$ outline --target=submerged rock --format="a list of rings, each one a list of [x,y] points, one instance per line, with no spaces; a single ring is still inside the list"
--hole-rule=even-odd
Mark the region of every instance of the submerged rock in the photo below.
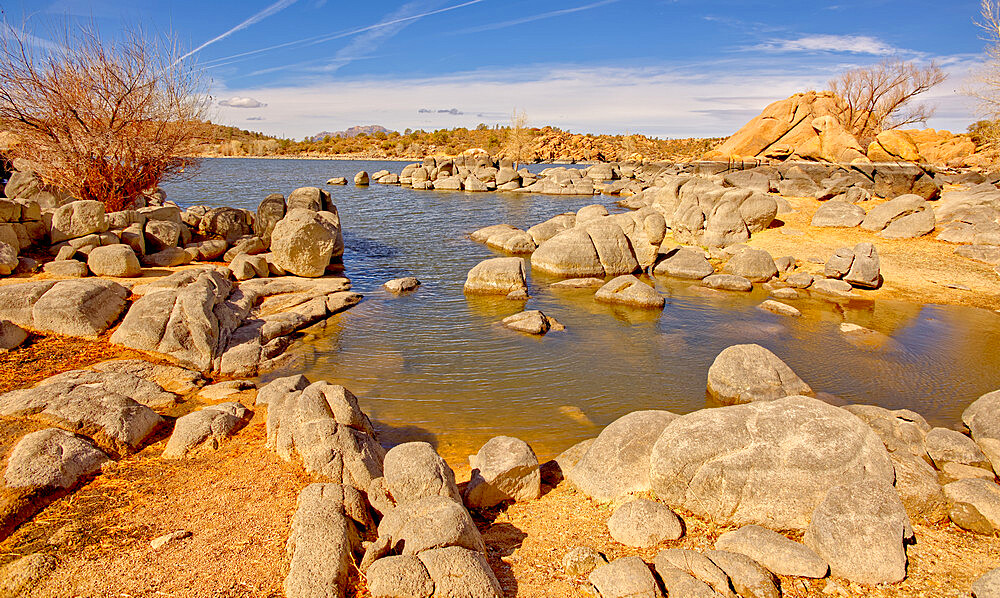
[[[709,369],[707,389],[709,394],[723,405],[729,405],[776,399],[794,395],[812,394],[812,389],[803,381],[778,357],[763,347],[753,344],[729,346],[719,354]]]

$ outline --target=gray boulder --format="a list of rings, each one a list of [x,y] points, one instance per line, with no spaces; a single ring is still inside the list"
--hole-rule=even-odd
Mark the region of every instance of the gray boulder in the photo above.
[[[533,451],[527,443],[513,437],[499,436],[493,438],[483,445],[478,453],[469,459],[472,469],[471,478],[464,492],[465,503],[471,508],[488,508],[509,500],[520,502],[538,499],[541,494],[541,481],[538,461]]]
[[[772,257],[767,251],[748,248],[739,252],[726,263],[723,269],[724,273],[743,277],[753,282],[765,282],[778,275],[778,270]]]
[[[1000,470],[1000,391],[995,391],[982,396],[965,409],[962,415],[962,420],[970,429],[972,437],[990,461],[994,471]]]
[[[73,259],[64,259],[62,260],[56,260],[46,263],[43,267],[43,272],[56,277],[65,278],[84,278],[90,273],[86,263]]]
[[[209,210],[201,217],[197,231],[204,237],[223,239],[230,245],[242,237],[253,233],[253,215],[250,211],[229,207],[217,207]]]
[[[286,211],[290,211],[294,209],[304,209],[316,212],[326,210],[331,201],[330,193],[315,187],[304,187],[293,190],[289,195],[286,204]]]
[[[99,471],[101,465],[109,459],[107,455],[88,441],[63,430],[55,428],[49,428],[25,435],[11,450],[4,476],[4,483],[8,488],[21,489],[68,489],[76,485],[80,479]]]
[[[369,174],[365,171],[361,171],[355,175],[354,180],[354,184],[357,186],[368,186],[370,183],[370,179]]]
[[[700,583],[692,584],[688,580],[686,585],[695,586],[697,590],[705,594],[705,585],[709,591],[704,595],[714,598],[721,595],[732,598],[737,598],[730,586],[730,581],[726,573],[704,554],[693,550],[677,549],[667,549],[659,552],[655,557],[654,564],[657,572],[664,581],[669,593],[671,586],[667,584],[664,574],[672,570],[681,571]]]
[[[422,561],[416,556],[404,556],[400,555],[385,557],[374,562],[365,573],[369,594],[374,598],[430,598],[434,593],[434,583]]]
[[[852,252],[853,258],[848,270],[843,276],[843,280],[855,287],[876,289],[881,283],[880,262],[878,252],[873,244],[867,242],[857,243]]]
[[[895,473],[895,488],[904,507],[911,520],[915,519],[936,522],[942,520],[947,514],[947,501],[940,483],[938,473],[921,457],[900,451],[890,453]]]
[[[328,479],[366,491],[374,479],[382,476],[382,467],[385,451],[376,440],[370,420],[361,410],[356,397],[343,387],[317,381],[300,392],[295,392],[271,400],[268,407],[267,426],[267,446],[285,460],[290,460],[295,452],[299,455],[307,472],[324,476]]]
[[[743,554],[721,550],[710,550],[705,553],[707,557],[723,571],[729,578],[732,587],[741,598],[780,598],[779,582],[774,574],[755,560]]]
[[[846,411],[809,397],[794,396],[779,399],[698,411],[678,418],[666,427],[654,446],[649,460],[651,488],[670,507],[685,509],[720,524],[756,524],[783,529],[804,529],[829,490],[846,479],[872,477],[891,485],[894,478],[892,463],[881,441],[867,425]]]
[[[200,373],[192,370],[171,365],[163,364],[156,364],[140,359],[116,359],[102,362],[94,365],[92,369],[102,372],[112,372],[132,375],[150,382],[158,386],[167,392],[182,395],[192,392],[203,386],[205,382]]]
[[[424,498],[404,503],[389,511],[378,525],[378,541],[367,549],[362,568],[376,560],[373,556],[380,557],[389,551],[397,554],[416,555],[431,549],[458,546],[485,554],[485,544],[471,517],[461,503],[444,496],[429,496]]]
[[[561,330],[565,328],[556,320],[547,316],[540,311],[536,310],[530,310],[509,316],[503,319],[500,323],[505,327],[522,333],[537,335],[543,335],[552,330]]]
[[[715,543],[716,550],[742,554],[761,564],[774,574],[784,576],[815,578],[825,577],[830,569],[827,563],[807,546],[789,539],[778,533],[756,525],[747,525],[736,530],[722,534]]]
[[[651,286],[642,282],[634,276],[627,274],[613,279],[597,290],[595,297],[596,301],[646,308],[662,309],[665,304],[665,299]]]
[[[861,228],[875,232],[881,231],[897,220],[920,211],[929,210],[926,200],[918,195],[909,194],[897,197],[875,207],[870,210],[861,224]]]
[[[588,576],[588,580],[597,591],[600,598],[660,598],[662,595],[655,579],[646,564],[637,556],[618,558],[607,564],[599,566]]]
[[[274,401],[294,392],[303,390],[311,384],[305,376],[299,374],[275,379],[263,386],[258,390],[255,402],[258,405],[267,405]]]
[[[287,210],[285,199],[281,194],[274,193],[269,195],[259,204],[254,221],[254,234],[262,238],[266,246],[270,247],[271,234],[277,222],[283,218]]]
[[[210,444],[212,449],[217,449],[220,443],[246,424],[253,414],[240,403],[223,403],[209,406],[176,419],[174,429],[162,454],[163,458],[173,459],[186,457],[187,453],[204,444]]]
[[[720,290],[743,292],[749,292],[753,290],[753,285],[746,277],[729,274],[713,274],[703,279],[702,284],[709,288]]]
[[[589,574],[598,566],[607,563],[607,559],[598,551],[589,547],[576,547],[569,550],[564,556],[562,560],[563,571],[572,577]]]
[[[25,330],[16,324],[7,320],[0,320],[0,352],[10,351],[20,346],[27,340],[29,333]]]
[[[323,275],[332,258],[341,256],[343,252],[343,240],[341,232],[339,217],[330,212],[316,212],[300,208],[288,210],[284,218],[275,224],[271,237],[271,252],[273,261],[284,270],[297,276],[316,277]]]
[[[506,295],[515,291],[527,291],[523,259],[515,257],[493,258],[482,261],[469,271],[464,288],[464,292],[472,294],[495,294]]]
[[[642,548],[647,548],[655,546],[666,540],[678,540],[683,534],[683,526],[676,514],[667,506],[657,502],[645,499],[636,499],[619,506],[614,512],[607,522],[608,531],[614,540],[627,546]]]
[[[50,230],[50,242],[54,244],[96,233],[108,231],[108,224],[103,203],[91,200],[89,201],[74,201],[57,208],[52,214],[52,220]]]
[[[458,546],[452,546],[421,551],[416,557],[422,562],[434,584],[434,596],[466,596],[480,598],[500,598],[504,595],[502,589],[483,553]]]
[[[859,226],[867,215],[864,209],[846,200],[832,200],[822,204],[816,211],[811,222],[811,226],[818,227],[833,227],[850,228]]]
[[[431,496],[442,496],[457,500],[461,498],[457,488],[453,471],[428,442],[410,442],[395,446],[386,453],[383,464],[385,483],[390,494],[397,504],[402,504]]]
[[[853,288],[849,282],[829,278],[815,279],[813,284],[809,287],[810,291],[823,295],[835,298],[844,298],[858,296],[852,292]]]
[[[691,247],[677,247],[666,254],[664,259],[655,266],[653,273],[657,275],[665,275],[683,279],[700,280],[714,273],[714,269],[702,250]]]
[[[968,503],[977,509],[992,525],[996,529],[1000,529],[1000,487],[995,482],[978,478],[970,478],[952,482],[944,485],[943,490],[947,498],[954,503]]]
[[[739,203],[739,212],[750,233],[760,232],[767,229],[774,220],[778,212],[778,204],[774,197],[766,194],[766,192],[759,192],[751,195]]]
[[[829,563],[832,575],[868,585],[901,582],[906,576],[906,555],[903,542],[914,534],[902,503],[892,485],[877,480],[860,479],[832,488],[814,513],[803,542]]]
[[[330,483],[322,484],[310,484],[300,493],[287,544],[287,553],[290,558],[289,571],[284,583],[285,595],[289,598],[310,598],[343,596],[346,590],[349,574],[354,564],[353,554],[361,545],[357,526],[370,527],[371,521],[363,495],[353,487]]]
[[[632,412],[609,424],[591,444],[584,455],[566,474],[566,478],[588,497],[600,501],[611,501],[632,492],[641,492],[650,490],[649,461],[653,446],[665,428],[679,416],[669,412],[649,410]]]
[[[16,270],[19,264],[17,247],[15,247],[7,243],[0,242],[0,274],[5,276],[10,274]]]
[[[899,218],[893,221],[881,231],[877,234],[881,237],[895,239],[917,238],[932,233],[936,225],[936,219],[933,211],[929,207],[919,211]]]
[[[812,395],[812,389],[793,372],[788,366],[769,350],[754,344],[729,346],[720,353],[709,368],[707,388],[709,395],[723,405],[730,405],[777,399],[794,395]]]
[[[120,244],[98,247],[93,249],[87,259],[87,266],[95,276],[120,277],[137,277],[141,275],[142,271],[138,258],[130,246]]]
[[[178,247],[171,247],[155,253],[148,254],[143,258],[142,262],[145,266],[165,268],[175,267],[187,264],[194,260],[197,251],[182,249]]]
[[[585,230],[574,228],[557,233],[547,240],[541,242],[531,257],[531,266],[543,272],[558,276],[567,277],[605,277],[605,271],[593,242]]]
[[[702,242],[709,247],[724,247],[745,242],[750,238],[750,232],[741,214],[738,204],[733,201],[722,201],[716,205],[706,219],[704,236]]]
[[[930,430],[925,437],[925,445],[928,453],[938,470],[943,469],[946,463],[955,463],[977,467],[983,467],[989,469],[991,465],[987,457],[972,439],[959,432],[945,428],[938,427]]]
[[[164,220],[149,220],[144,227],[144,240],[146,251],[150,254],[177,247],[181,237],[181,224],[172,221]]]
[[[683,596],[691,598],[717,598],[721,595],[717,593],[708,584],[696,578],[687,572],[667,564],[657,566],[656,571],[669,596]]]
[[[406,277],[404,278],[394,279],[387,282],[383,286],[390,292],[396,294],[412,291],[419,287],[421,283],[416,277]]]
[[[29,329],[71,336],[95,338],[109,327],[123,311],[128,290],[116,283],[104,280],[65,280],[56,282],[49,281],[7,285],[0,288],[0,317]]]

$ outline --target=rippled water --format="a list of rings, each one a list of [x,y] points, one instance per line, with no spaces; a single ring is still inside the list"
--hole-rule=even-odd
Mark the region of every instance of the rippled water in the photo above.
[[[796,301],[804,317],[786,318],[757,310],[764,293],[709,295],[690,283],[666,279],[652,281],[668,301],[662,313],[596,304],[590,291],[551,290],[547,285],[556,280],[532,271],[527,305],[498,299],[464,297],[462,287],[469,268],[497,253],[466,238],[476,228],[502,222],[525,228],[555,215],[597,202],[612,206],[611,198],[576,197],[410,190],[395,186],[325,187],[327,178],[386,168],[398,173],[403,163],[335,161],[211,159],[190,179],[164,185],[170,198],[182,204],[230,205],[253,209],[270,192],[288,193],[299,186],[319,186],[331,190],[345,229],[347,274],[366,299],[359,306],[331,320],[312,340],[296,346],[298,368],[311,377],[341,383],[356,393],[389,442],[423,438],[435,442],[450,461],[475,452],[484,441],[497,434],[515,435],[531,443],[541,458],[550,457],[631,410],[656,408],[686,413],[704,406],[707,370],[716,355],[728,345],[754,341],[774,351],[816,390],[833,394],[845,401],[914,409],[938,425],[956,425],[965,406],[982,394],[1000,388],[1000,315],[990,311],[959,307],[859,301],[844,305],[808,300]],[[497,321],[522,309],[540,309],[565,325],[568,330],[536,339],[499,328]],[[844,320],[872,328],[892,338],[881,347],[858,347],[847,341],[837,328]],[[407,275],[417,276],[424,284],[416,293],[396,298],[379,288],[384,281]]]

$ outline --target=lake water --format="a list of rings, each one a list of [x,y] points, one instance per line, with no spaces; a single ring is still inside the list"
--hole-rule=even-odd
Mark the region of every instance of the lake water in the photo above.
[[[804,316],[792,319],[758,310],[765,293],[708,295],[690,282],[661,278],[649,280],[667,300],[663,312],[616,307],[595,303],[591,291],[550,290],[555,279],[530,270],[528,304],[463,295],[466,272],[483,259],[501,255],[468,239],[468,233],[490,224],[507,223],[523,228],[594,202],[613,207],[614,198],[422,191],[394,186],[325,186],[327,178],[388,169],[398,173],[404,162],[210,159],[189,179],[164,183],[169,198],[183,205],[226,205],[253,209],[270,192],[289,193],[300,186],[316,186],[330,190],[344,226],[346,274],[366,300],[317,329],[306,342],[294,345],[296,372],[342,384],[356,394],[388,444],[417,439],[433,441],[448,460],[457,463],[495,434],[522,437],[545,459],[598,432],[602,426],[635,409],[663,409],[684,413],[706,406],[706,372],[719,351],[733,344],[753,342],[771,349],[814,389],[845,401],[916,410],[935,425],[956,426],[963,409],[981,394],[1000,388],[1000,314],[962,307],[859,301],[844,305],[806,299],[794,302]],[[540,309],[568,328],[538,339],[499,328],[498,320],[524,309]],[[837,327],[845,321],[876,329],[892,338],[881,347],[859,347],[849,342]],[[386,280],[413,274],[424,284],[413,294],[394,297],[380,288]]]

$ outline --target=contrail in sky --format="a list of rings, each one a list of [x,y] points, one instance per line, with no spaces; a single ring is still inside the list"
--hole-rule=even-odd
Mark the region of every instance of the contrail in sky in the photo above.
[[[202,67],[223,66],[231,63],[234,59],[297,45],[312,45],[367,32],[373,30],[411,21],[438,14],[459,9],[485,1],[486,0],[471,0],[463,3],[423,13],[380,22],[373,25],[334,34],[326,34],[271,46],[218,59],[204,63]]]
[[[486,31],[499,29],[544,19],[573,13],[591,9],[621,1],[619,0],[602,0],[600,1],[572,8],[557,10],[524,17],[494,24],[475,27],[463,30],[459,33],[469,33]]]
[[[209,46],[227,37],[285,9],[298,1],[296,0],[280,0],[247,19],[233,28],[218,36],[206,42],[177,59],[174,64],[179,62]]]

